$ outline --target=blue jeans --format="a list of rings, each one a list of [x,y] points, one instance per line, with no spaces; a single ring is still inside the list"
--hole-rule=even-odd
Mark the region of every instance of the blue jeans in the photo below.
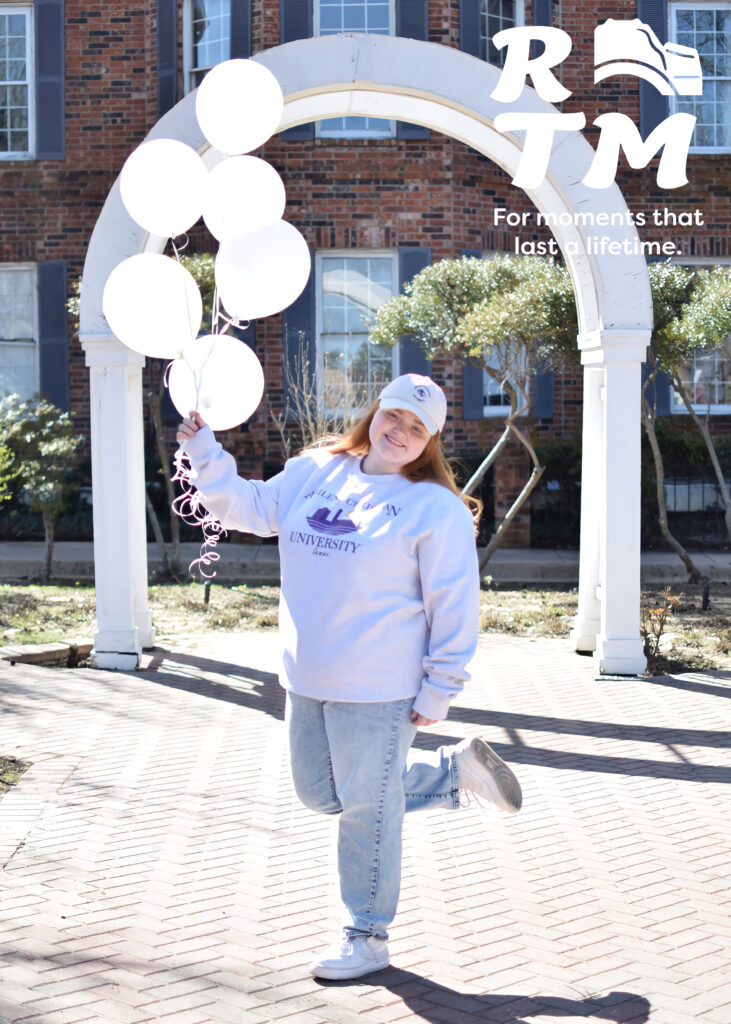
[[[441,747],[435,752],[412,752],[407,766],[407,755],[417,730],[409,718],[414,698],[370,703],[315,700],[288,691],[286,713],[293,780],[297,796],[310,809],[327,814],[339,814],[338,857],[341,897],[351,919],[345,932],[387,938],[387,928],[395,916],[400,890],[403,813],[433,806],[459,807],[459,782],[456,764],[449,747]]]

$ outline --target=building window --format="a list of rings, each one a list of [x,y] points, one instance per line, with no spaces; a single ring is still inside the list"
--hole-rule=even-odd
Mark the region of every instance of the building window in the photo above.
[[[696,151],[715,151],[731,149],[731,3],[695,3],[691,5],[678,3],[670,5],[669,20],[669,38],[676,43],[696,49],[699,53],[703,75],[703,92],[701,96],[674,98],[672,112],[686,112],[695,116],[697,120],[690,148]]]
[[[184,9],[184,73],[186,94],[197,87],[208,70],[219,63],[229,59],[231,47],[230,39],[231,23],[231,0],[187,0]]]
[[[0,265],[0,398],[16,393],[23,399],[29,398],[38,390],[35,268],[27,265]]]
[[[376,34],[391,35],[395,33],[395,11],[394,0],[314,0],[314,35],[343,34]],[[373,117],[351,116],[325,119],[316,122],[316,133],[318,137],[374,137],[391,137],[395,134],[393,121]]]
[[[499,50],[492,44],[492,37],[501,30],[518,26],[524,24],[524,5],[523,0],[480,0],[480,22],[479,57],[493,65],[503,67],[507,50],[506,46]]]
[[[696,350],[687,364],[681,367],[679,377],[692,404],[699,413],[726,414],[731,413],[731,334],[719,348],[710,350]],[[673,412],[685,413],[687,410],[679,394],[672,389]]]
[[[33,95],[32,8],[27,6],[4,5],[0,6],[0,158],[9,159],[27,157],[33,152],[34,142],[32,129],[33,121]]]
[[[397,372],[398,349],[369,343],[368,322],[384,302],[397,292],[397,258],[393,253],[373,253],[358,255],[339,253],[317,254],[317,359],[318,393],[327,412],[353,413],[367,409],[377,397],[380,390]]]

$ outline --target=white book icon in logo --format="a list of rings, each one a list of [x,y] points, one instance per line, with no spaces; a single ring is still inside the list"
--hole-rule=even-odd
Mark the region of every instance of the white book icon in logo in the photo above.
[[[672,42],[661,44],[652,29],[639,19],[628,21],[609,19],[595,28],[594,43],[595,84],[614,75],[630,74],[648,80],[662,95],[701,95],[703,90],[702,70],[697,50]]]

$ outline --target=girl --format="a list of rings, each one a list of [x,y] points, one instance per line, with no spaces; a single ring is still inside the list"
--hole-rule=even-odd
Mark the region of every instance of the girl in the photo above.
[[[407,373],[388,384],[369,413],[347,434],[308,449],[286,463],[283,471],[265,483],[238,478],[234,458],[224,452],[196,411],[183,421],[177,436],[192,461],[192,477],[206,506],[226,527],[279,538],[281,570],[280,630],[283,648],[282,684],[287,692],[286,713],[294,786],[299,797],[310,809],[339,816],[338,859],[341,897],[349,916],[340,940],[313,962],[311,975],[330,979],[354,978],[388,966],[387,929],[396,912],[400,885],[403,812],[433,806],[460,807],[460,789],[482,795],[510,814],[521,809],[521,789],[513,773],[483,740],[475,739],[415,756],[407,766],[407,754],[417,730],[446,717],[451,700],[462,690],[477,641],[479,581],[472,515],[461,498],[441,447],[440,433],[447,417],[443,390],[429,378]]]

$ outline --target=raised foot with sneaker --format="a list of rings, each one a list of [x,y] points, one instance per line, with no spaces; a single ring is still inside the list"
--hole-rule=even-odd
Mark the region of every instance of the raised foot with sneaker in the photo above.
[[[522,805],[522,790],[516,777],[508,766],[482,738],[474,738],[461,741],[454,750],[459,777],[460,788],[479,796],[483,796],[507,813],[517,813]]]
[[[345,935],[341,941],[330,947],[310,965],[310,973],[313,977],[330,980],[344,980],[356,978],[386,968],[389,964],[389,957],[387,941],[371,936],[361,935],[349,936]]]

